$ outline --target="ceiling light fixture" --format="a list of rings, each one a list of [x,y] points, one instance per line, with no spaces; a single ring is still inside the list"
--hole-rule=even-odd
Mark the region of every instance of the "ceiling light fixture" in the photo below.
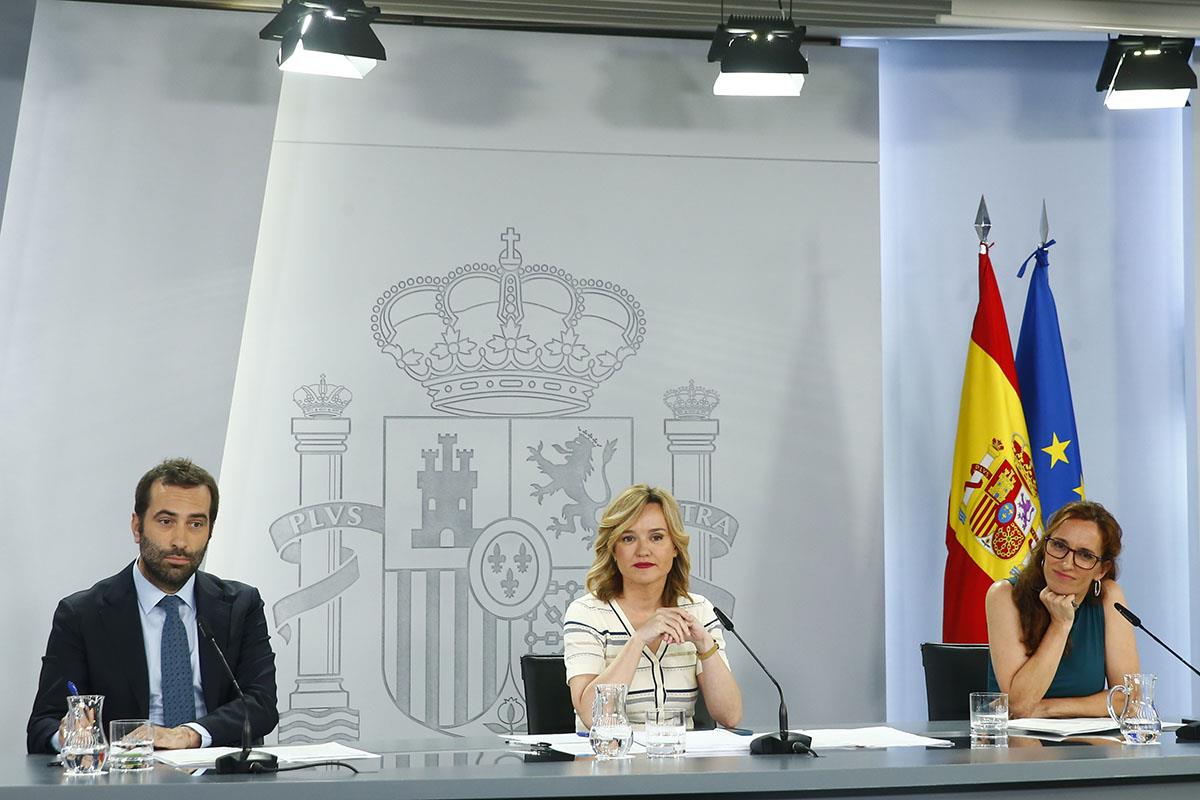
[[[1196,39],[1155,36],[1122,36],[1110,39],[1096,85],[1096,92],[1106,92],[1104,103],[1108,109],[1179,108],[1187,104],[1190,91],[1197,87],[1197,78],[1189,63]]]
[[[713,87],[713,94],[725,96],[798,96],[804,84],[804,77],[809,71],[808,63],[799,50],[807,28],[793,24],[790,1],[786,17],[779,0],[780,16],[730,15],[725,22],[717,26],[708,55],[708,62],[720,62],[720,71]],[[720,14],[724,18],[723,1]]]
[[[362,78],[373,69],[378,61],[386,60],[385,49],[369,25],[380,13],[379,7],[367,7],[363,0],[285,0],[280,12],[260,31],[260,39],[279,41],[280,47],[277,62],[281,70],[339,77]]]

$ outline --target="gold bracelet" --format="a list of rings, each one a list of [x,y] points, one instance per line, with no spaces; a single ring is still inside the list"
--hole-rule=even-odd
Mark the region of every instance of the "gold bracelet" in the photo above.
[[[718,652],[719,646],[715,639],[712,647],[703,653],[698,653],[698,658],[700,661],[704,661],[716,654]]]

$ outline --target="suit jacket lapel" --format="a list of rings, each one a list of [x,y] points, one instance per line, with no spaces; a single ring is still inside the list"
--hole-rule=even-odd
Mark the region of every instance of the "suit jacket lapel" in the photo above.
[[[221,594],[213,580],[205,573],[197,572],[195,586],[196,610],[198,619],[205,621],[223,652],[228,652],[231,612],[231,603]],[[210,714],[218,708],[225,693],[223,689],[228,682],[220,658],[198,630],[201,679],[206,706]]]
[[[105,597],[105,602],[100,609],[100,614],[110,647],[111,654],[128,677],[131,691],[141,718],[148,718],[149,694],[149,683],[141,621],[141,616],[131,571],[132,566],[120,573]]]

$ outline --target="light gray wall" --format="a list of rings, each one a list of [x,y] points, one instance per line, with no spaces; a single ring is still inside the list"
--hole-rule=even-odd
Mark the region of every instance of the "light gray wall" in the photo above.
[[[36,0],[10,0],[0,18],[0,220],[2,218],[19,108]]]
[[[976,243],[972,226],[980,194],[985,192],[992,218],[993,258],[1015,347],[1028,284],[1015,278],[1018,266],[1036,245],[1041,201],[1046,199],[1051,227],[1051,284],[1055,293],[1072,387],[1088,497],[1108,505],[1126,530],[1120,577],[1131,606],[1158,635],[1187,653],[1195,604],[1188,603],[1196,562],[1189,564],[1190,492],[1187,421],[1195,412],[1186,399],[1185,380],[1194,377],[1185,312],[1185,231],[1195,230],[1183,203],[1193,189],[1183,171],[1184,111],[1108,113],[1092,89],[1103,43],[891,42],[881,46],[881,154],[885,457],[888,716],[897,720],[922,718],[926,709],[918,643],[940,639],[948,484],[967,341],[977,300]],[[1186,672],[1153,643],[1138,635],[1142,667],[1160,675],[1159,709],[1167,714],[1189,714],[1193,700]]]
[[[7,641],[0,658],[7,689],[0,701],[0,749],[20,750],[54,604],[59,598],[113,572],[136,554],[128,529],[134,484],[144,469],[166,456],[186,454],[216,471],[220,464],[280,81],[256,35],[262,16],[42,0],[37,5],[0,241],[0,414],[6,458],[0,470],[8,548],[0,616]],[[217,526],[217,537],[237,533]]]

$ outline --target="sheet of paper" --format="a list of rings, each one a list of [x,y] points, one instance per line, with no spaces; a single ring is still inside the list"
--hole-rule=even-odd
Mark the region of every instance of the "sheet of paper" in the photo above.
[[[685,752],[687,756],[722,755],[748,753],[750,744],[754,737],[753,735],[740,735],[725,729],[719,728],[712,730],[687,731],[685,745]]]
[[[814,750],[844,748],[877,748],[923,746],[928,747],[953,747],[953,742],[942,739],[937,739],[910,733],[886,726],[874,726],[861,728],[802,730],[796,731],[811,736],[813,740],[811,745]]]
[[[255,750],[274,754],[284,763],[295,764],[328,761],[377,758],[377,755],[336,742],[330,742],[321,744],[297,745],[283,745],[256,747]],[[212,747],[176,750],[160,750],[155,752],[156,760],[174,767],[186,769],[209,767],[213,766],[217,758],[227,754],[238,752],[241,748],[225,747]]]

